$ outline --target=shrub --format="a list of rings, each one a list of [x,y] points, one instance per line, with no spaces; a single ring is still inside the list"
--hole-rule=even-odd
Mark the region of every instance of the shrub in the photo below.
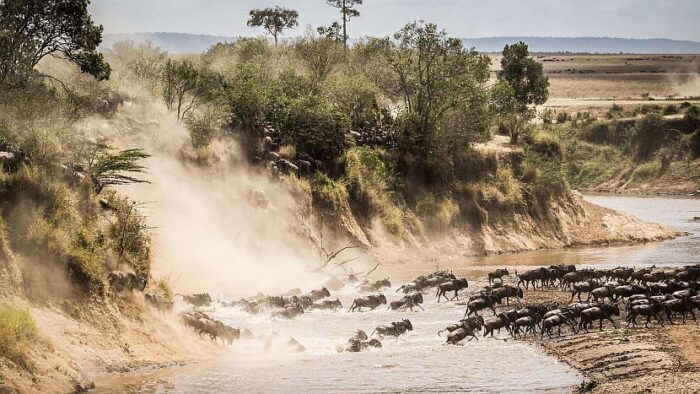
[[[656,178],[662,171],[662,164],[659,160],[646,163],[642,164],[636,167],[631,176],[629,185],[635,187],[641,186]]]
[[[700,156],[700,129],[697,129],[690,137],[690,145],[691,153],[693,158],[699,158]]]
[[[443,230],[447,229],[458,215],[460,211],[459,207],[453,200],[448,197],[437,197],[429,193],[422,199],[418,203],[416,208],[419,215],[425,220],[432,229],[439,230]]]
[[[670,104],[663,108],[663,115],[670,115],[677,114],[679,113],[679,109],[674,105]]]
[[[556,123],[559,124],[563,124],[570,120],[570,118],[567,112],[562,112],[564,111],[557,113],[556,118]]]
[[[646,160],[661,146],[668,136],[668,129],[666,124],[660,116],[656,114],[649,114],[636,123],[634,129],[634,135],[632,141],[634,148],[634,159],[638,162]]]
[[[28,309],[20,309],[6,305],[0,305],[0,357],[4,357],[26,369],[30,370],[32,367],[29,359],[28,352],[38,339],[39,332],[35,322]]]

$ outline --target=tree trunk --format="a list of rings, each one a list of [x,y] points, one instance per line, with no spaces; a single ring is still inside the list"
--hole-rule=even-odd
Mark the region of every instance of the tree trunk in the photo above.
[[[344,48],[347,52],[348,47],[347,42],[347,33],[346,29],[347,15],[347,11],[346,2],[347,1],[343,0],[341,14],[342,14],[343,22],[343,34]]]

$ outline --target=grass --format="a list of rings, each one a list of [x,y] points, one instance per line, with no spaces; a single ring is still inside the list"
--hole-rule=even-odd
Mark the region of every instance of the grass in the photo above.
[[[36,323],[27,309],[21,309],[5,305],[0,305],[0,356],[4,357],[30,371],[32,367],[28,352],[37,343],[39,332]]]

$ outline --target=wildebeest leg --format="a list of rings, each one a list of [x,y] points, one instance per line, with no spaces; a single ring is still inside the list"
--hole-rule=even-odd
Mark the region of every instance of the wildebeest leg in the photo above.
[[[415,304],[411,306],[411,309],[413,312],[412,307],[415,306],[420,307],[422,311],[423,310],[424,311],[425,309],[419,304]]]
[[[495,317],[496,315],[495,307],[494,306],[490,306],[490,308],[492,311],[494,315]]]
[[[619,328],[616,325],[616,324],[612,318],[612,316],[611,316],[609,317],[608,318],[608,319],[612,324],[615,329]]]
[[[453,298],[451,300],[457,299],[458,300],[459,300],[458,295],[458,290],[455,290],[455,294]]]

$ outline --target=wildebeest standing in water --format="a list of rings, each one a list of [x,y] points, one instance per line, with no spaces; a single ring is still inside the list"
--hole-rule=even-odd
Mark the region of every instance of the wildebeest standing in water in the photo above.
[[[383,325],[377,326],[370,336],[376,332],[380,337],[387,336],[393,336],[397,337],[403,334],[408,331],[412,331],[413,327],[409,319],[404,319],[398,322],[393,322],[388,325]]]
[[[327,297],[330,297],[330,293],[329,290],[325,287],[322,288],[318,290],[313,290],[306,296],[309,298],[314,302],[315,302]]]
[[[386,297],[382,294],[378,295],[372,295],[355,299],[353,303],[348,311],[353,312],[357,310],[359,312],[364,307],[369,308],[372,310],[376,309],[380,305],[387,303]]]

